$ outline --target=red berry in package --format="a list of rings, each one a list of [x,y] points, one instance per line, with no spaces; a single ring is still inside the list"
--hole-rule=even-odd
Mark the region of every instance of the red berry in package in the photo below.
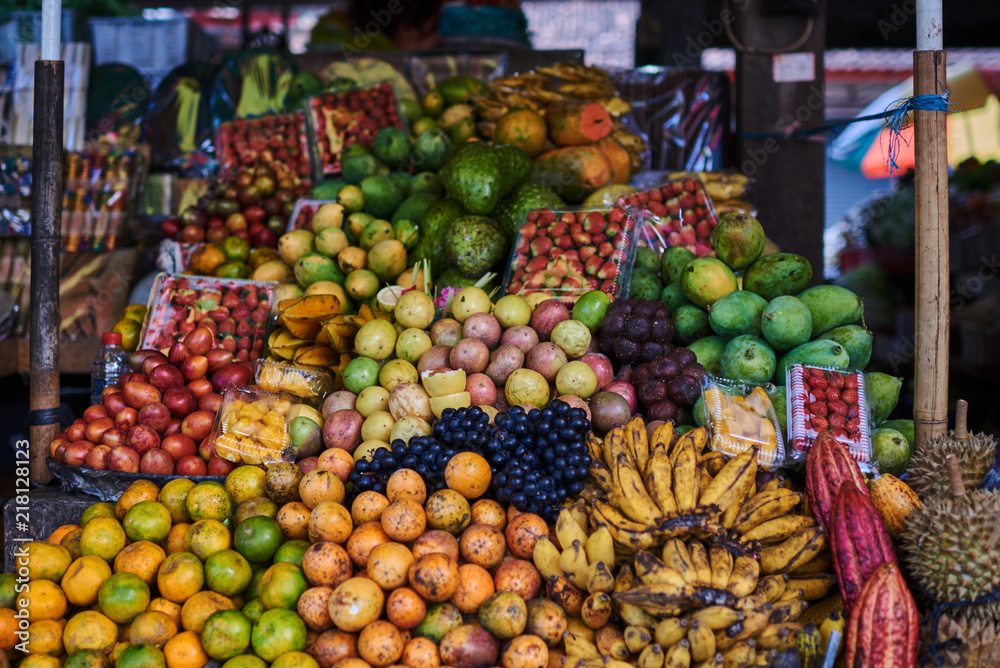
[[[865,391],[864,376],[862,372],[847,372],[831,369],[794,364],[789,370],[787,379],[788,425],[792,456],[797,459],[804,459],[810,446],[821,431],[829,431],[834,438],[844,444],[862,467],[870,463],[872,458],[869,417]]]

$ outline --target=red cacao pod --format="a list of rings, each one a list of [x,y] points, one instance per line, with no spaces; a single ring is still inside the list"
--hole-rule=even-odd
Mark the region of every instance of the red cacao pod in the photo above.
[[[834,567],[837,574],[845,609],[850,611],[864,585],[878,567],[885,563],[898,564],[891,539],[879,514],[870,498],[852,485],[845,484],[841,487],[832,511],[830,526],[830,545]]]
[[[850,615],[846,640],[845,666],[871,668],[914,668],[917,664],[919,630],[919,619],[914,599],[908,588],[897,565],[884,562],[872,575],[861,591],[856,602],[856,611]]]
[[[810,449],[806,463],[806,490],[810,509],[818,523],[829,531],[830,516],[842,484],[846,481],[852,481],[865,497],[870,495],[857,462],[852,457],[846,446],[840,443],[828,432],[821,432]]]

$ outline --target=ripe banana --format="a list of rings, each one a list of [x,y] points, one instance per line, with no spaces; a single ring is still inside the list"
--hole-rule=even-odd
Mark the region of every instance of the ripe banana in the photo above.
[[[723,651],[738,642],[754,638],[760,633],[771,623],[769,617],[772,611],[771,603],[746,612],[744,620],[738,624],[722,632],[728,640],[724,643],[725,647],[718,647]],[[717,648],[721,641],[717,635]]]
[[[673,487],[673,471],[668,454],[664,448],[654,447],[646,468],[645,484],[649,494],[665,517],[678,514],[677,503],[674,496]]]
[[[648,435],[645,423],[641,416],[637,416],[628,421],[624,427],[625,442],[633,456],[636,467],[641,471],[645,469],[649,456],[649,446]]]
[[[644,484],[636,466],[624,455],[617,455],[616,467],[613,471],[619,507],[622,512],[634,521],[651,527],[657,524],[662,518],[662,513],[645,488]]]
[[[733,529],[739,535],[744,534],[753,528],[769,520],[788,514],[801,501],[802,495],[787,489],[780,488],[764,492],[760,492],[746,501],[737,516]]]
[[[588,523],[587,506],[585,500],[581,498],[576,501],[569,509],[571,514],[583,533],[584,538],[586,537],[589,527]],[[586,542],[582,538],[581,542]]]
[[[679,572],[687,583],[694,585],[699,585],[699,579],[687,547],[683,543],[680,538],[672,538],[665,542],[662,549],[662,560],[668,566]]]
[[[601,654],[594,642],[583,636],[566,631],[563,635],[563,641],[565,650],[567,657],[577,657],[602,660]]]
[[[692,620],[689,624],[687,638],[690,644],[691,657],[693,661],[706,661],[716,654],[716,644],[714,634],[710,628],[706,625],[701,624],[698,620]]]
[[[703,465],[712,477],[717,476],[727,463],[725,457],[721,452],[710,450],[702,453],[700,457]]]
[[[740,621],[744,618],[744,613],[729,607],[719,606],[709,606],[696,611],[690,615],[692,621],[697,621],[701,624],[706,626],[713,631],[722,630]]]
[[[795,647],[795,635],[801,629],[802,625],[797,623],[783,623],[781,624],[771,624],[760,633],[755,639],[757,647],[766,650],[774,649],[781,651]]]
[[[567,578],[560,576],[550,576],[547,581],[546,586],[547,597],[561,607],[567,615],[574,617],[578,617],[581,610],[584,598],[582,592],[573,585]]]
[[[541,536],[535,544],[533,551],[533,561],[536,568],[545,580],[554,575],[562,575],[561,563],[561,555],[558,549],[546,536]]]
[[[614,601],[614,605],[625,624],[653,628],[657,626],[658,622],[657,618],[651,615],[638,606],[619,601]],[[626,564],[621,567],[615,579],[614,593],[630,591],[636,584],[636,576],[630,565]]]
[[[733,568],[733,556],[723,545],[716,541],[711,544],[709,551],[709,556],[712,572],[712,580],[711,587],[719,589],[725,589],[728,587],[731,573]]]
[[[789,570],[789,574],[794,577],[801,577],[811,575],[829,573],[833,572],[833,566],[829,552],[821,552],[820,554],[798,567]]]
[[[602,655],[616,659],[622,660],[629,658],[629,651],[626,645],[623,633],[616,627],[610,624],[596,630],[595,643]]]
[[[823,646],[828,654],[831,643],[836,643],[837,649],[837,655],[841,652],[843,645],[842,639],[846,628],[846,620],[842,611],[834,610],[822,621],[819,631],[823,641]]]
[[[698,586],[708,587],[712,586],[712,572],[709,560],[708,552],[702,543],[696,540],[691,540],[688,546],[688,550],[694,569]]]
[[[755,656],[755,641],[749,640],[740,642],[735,644],[723,653],[724,665],[727,668],[747,668],[754,664]]]
[[[697,453],[690,439],[686,435],[679,440],[679,448],[676,461],[673,470],[673,483],[672,487],[679,512],[685,514],[692,512],[698,504],[698,496],[700,489],[700,473],[698,469],[699,462]]]
[[[804,599],[804,591],[800,589],[796,589],[788,587],[782,595],[776,602],[782,602],[794,599]]]
[[[760,569],[758,561],[751,556],[747,555],[739,555],[734,561],[733,569],[727,589],[731,593],[738,598],[744,597],[752,593],[757,585]]]
[[[745,542],[755,541],[765,544],[786,540],[799,531],[815,526],[815,520],[810,516],[790,514],[766,521],[743,534],[741,538]]]
[[[605,436],[604,447],[604,462],[609,469],[613,471],[619,454],[624,454],[627,458],[632,459],[632,455],[626,444],[624,434],[624,429],[621,425],[613,429]]]
[[[655,615],[676,616],[677,612],[659,612],[660,607],[666,610],[684,609],[717,605],[727,607],[733,607],[737,600],[728,592],[705,587],[696,587],[688,585],[680,587],[668,584],[636,585],[631,590],[613,593],[613,600],[638,605]]]
[[[588,437],[587,444],[589,453],[592,458],[599,461],[603,460],[603,445],[600,439],[597,438],[595,434],[591,431]]]
[[[729,461],[712,481],[700,500],[701,505],[717,505],[724,511],[737,499],[741,500],[745,497],[754,481],[757,472],[756,447],[751,446]]]
[[[610,471],[604,463],[597,459],[592,459],[589,470],[590,478],[599,489],[608,495],[613,494],[614,490],[613,477]]]
[[[613,539],[607,528],[601,527],[586,537],[585,547],[588,563],[593,564],[597,562],[603,562],[610,568],[615,564],[614,543]]]
[[[790,622],[796,619],[808,606],[808,602],[802,599],[790,599],[775,604],[771,613],[769,619],[772,624],[778,624]]]
[[[592,593],[584,600],[580,614],[583,622],[589,629],[597,629],[606,625],[610,619],[612,612],[612,599],[608,593],[601,592],[597,593]]]
[[[614,591],[614,578],[609,567],[603,562],[595,562],[588,565],[586,577],[586,591],[593,593],[608,593]]]
[[[650,629],[643,627],[628,626],[623,632],[625,643],[629,651],[633,654],[637,654],[653,642],[653,637]]]
[[[789,572],[813,559],[828,546],[825,533],[818,526],[802,530],[778,545],[761,550],[759,554],[761,571],[766,574]]]
[[[802,591],[802,598],[809,601],[815,601],[826,597],[833,586],[836,582],[836,577],[832,574],[815,574],[807,576],[794,576],[789,579],[788,586],[790,588],[798,589]]]
[[[588,537],[585,529],[580,526],[570,509],[564,508],[558,513],[555,529],[556,536],[560,546],[565,550],[575,541],[579,541],[582,544],[586,543]]]
[[[637,553],[635,559],[635,574],[645,584],[671,584],[677,587],[683,587],[688,583],[680,572],[665,563],[651,552],[643,550]]]
[[[691,663],[690,646],[689,641],[685,638],[674,645],[667,651],[665,657],[664,668],[690,668]]]
[[[623,547],[633,550],[648,549],[657,543],[657,538],[647,526],[630,520],[615,508],[606,502],[595,500],[592,506],[592,513],[591,518],[597,528],[605,527],[612,536],[614,542]]]
[[[687,619],[678,617],[668,617],[659,621],[654,630],[654,638],[657,644],[665,648],[671,647],[679,642],[686,636],[687,628],[689,623]]]
[[[786,591],[788,576],[783,574],[763,577],[759,579],[756,591],[763,594],[766,602],[774,602],[780,599]]]
[[[637,664],[638,668],[662,668],[664,664],[665,654],[661,646],[654,643],[644,647],[638,657]]]
[[[672,445],[675,440],[674,430],[674,426],[672,422],[665,422],[654,429],[650,442],[650,453],[656,450],[661,450],[669,455]]]
[[[579,540],[574,540],[571,545],[562,552],[560,558],[560,564],[561,574],[565,576],[575,587],[586,592],[588,568],[588,565],[584,548]]]

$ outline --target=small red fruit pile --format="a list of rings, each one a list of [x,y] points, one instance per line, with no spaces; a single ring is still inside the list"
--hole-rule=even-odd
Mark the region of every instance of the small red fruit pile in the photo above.
[[[287,114],[269,115],[251,119],[239,119],[222,123],[218,130],[217,146],[219,167],[224,172],[232,172],[241,169],[251,169],[260,164],[282,163],[291,172],[303,178],[311,177],[311,167],[308,150],[308,140],[304,113],[300,111]]]
[[[252,361],[262,357],[271,307],[274,298],[273,287],[244,281],[229,281],[199,277],[163,276],[157,286],[157,294],[140,347],[164,350],[169,349],[170,358],[182,360],[186,353],[204,354],[211,349],[223,349],[241,361]]]
[[[615,203],[619,206],[629,206],[647,211],[653,216],[640,231],[641,244],[655,248],[681,245],[699,256],[716,256],[709,238],[718,220],[703,184],[698,179],[688,178],[669,182],[646,191],[635,192],[621,198]]]
[[[236,361],[229,351],[218,349],[187,355],[175,362],[158,351],[145,350],[134,353],[130,361],[134,371],[124,374],[118,384],[106,387],[102,394],[102,404],[88,407],[82,416],[50,443],[50,454],[55,461],[74,466],[84,465],[96,469],[134,473],[195,476],[202,475],[225,475],[235,466],[215,453],[213,428],[222,402],[222,393],[230,384],[248,384],[252,373],[248,363]]]
[[[521,226],[514,248],[507,293],[524,295],[539,292],[558,298],[565,297],[574,299],[584,292],[598,289],[615,298],[621,290],[621,278],[632,241],[633,220],[623,208],[615,207],[607,211],[577,211],[559,212],[546,208],[529,211],[526,222]]]
[[[804,367],[802,374],[802,391],[800,395],[809,429],[816,432],[829,431],[839,441],[856,443],[861,440],[865,426],[864,415],[868,409],[864,405],[860,387],[861,381],[858,373],[843,373],[833,370],[809,367]]]
[[[325,92],[310,98],[309,106],[314,134],[313,144],[317,151],[323,175],[340,174],[340,155],[345,147],[355,144],[371,146],[378,131],[386,127],[401,127],[395,94],[392,86],[388,81],[376,86],[343,92]]]

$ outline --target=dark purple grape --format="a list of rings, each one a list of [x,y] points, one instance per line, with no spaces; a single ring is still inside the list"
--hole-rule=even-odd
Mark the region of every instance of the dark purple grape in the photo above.
[[[656,359],[663,356],[663,346],[659,342],[653,341],[647,341],[642,344],[640,359],[643,362],[651,362]]]
[[[647,410],[647,420],[652,421],[659,420],[677,423],[679,421],[681,413],[677,405],[667,399],[658,403]]]
[[[652,406],[664,400],[667,395],[667,385],[664,381],[654,380],[641,385],[637,385],[639,400],[646,406]]]
[[[682,367],[697,361],[697,358],[695,354],[686,348],[680,347],[676,347],[671,354],[671,357]]]
[[[651,363],[650,367],[652,375],[656,378],[669,381],[673,379],[681,373],[681,367],[671,357],[660,357]]]
[[[680,375],[668,384],[667,389],[667,394],[671,401],[681,406],[693,406],[701,392],[700,384],[692,377],[687,375]]]
[[[643,342],[649,338],[651,328],[649,320],[633,315],[626,323],[624,333],[625,336],[635,342]]]

